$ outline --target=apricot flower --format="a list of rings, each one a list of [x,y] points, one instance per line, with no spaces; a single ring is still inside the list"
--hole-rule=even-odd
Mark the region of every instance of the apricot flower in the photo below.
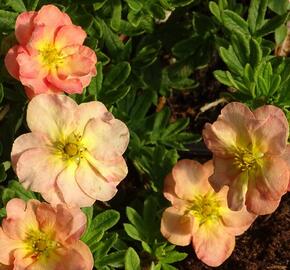
[[[247,212],[244,207],[242,211],[231,211],[227,206],[226,197],[227,187],[224,187],[219,193],[215,193],[208,181],[208,177],[212,174],[213,170],[212,160],[202,165],[194,160],[181,160],[173,167],[172,172],[165,178],[164,195],[173,205],[163,212],[161,223],[161,232],[168,241],[176,245],[185,246],[192,242],[192,244],[198,258],[208,265],[213,267],[218,266],[224,262],[231,254],[235,245],[235,235],[240,235],[249,227],[254,220],[256,216]]]
[[[86,217],[79,208],[69,208],[61,203],[55,207],[46,203],[42,203],[36,200],[29,200],[27,203],[20,199],[11,199],[6,206],[7,216],[2,222],[2,229],[0,226],[0,264],[7,266],[7,269],[36,270],[73,270],[77,269],[82,270],[91,270],[93,267],[93,258],[89,249],[83,242],[79,240],[86,227]]]
[[[229,207],[233,210],[240,210],[245,203],[248,210],[256,214],[260,215],[272,213],[278,206],[282,195],[286,193],[289,180],[289,168],[287,164],[286,157],[287,142],[289,131],[288,122],[282,110],[274,106],[268,105],[259,108],[252,112],[250,109],[241,103],[234,102],[225,106],[222,111],[216,122],[212,124],[206,124],[203,133],[203,137],[207,146],[213,153],[213,157],[215,169],[210,181],[214,189],[218,191],[225,185],[229,185],[228,200]]]
[[[128,145],[129,133],[125,124],[119,120],[115,119],[102,103],[95,101],[78,105],[70,98],[64,95],[48,94],[41,94],[30,100],[27,111],[27,124],[32,132],[21,136],[15,140],[12,149],[12,164],[20,182],[24,187],[40,193],[50,203],[64,202],[68,204],[83,207],[92,205],[97,200],[106,201],[111,199],[117,192],[116,186],[127,175],[127,168],[126,163],[122,156]]]
[[[62,12],[55,5],[45,5],[37,12],[31,11],[21,13],[17,18],[15,28],[15,34],[19,44],[14,46],[8,52],[5,58],[5,64],[10,74],[25,86],[26,93],[29,98],[41,93],[54,92],[81,93],[84,87],[88,86],[92,76],[96,75],[96,69],[95,65],[97,60],[94,51],[87,47],[82,45],[86,37],[86,33],[79,26],[73,25],[71,20],[68,15]]]

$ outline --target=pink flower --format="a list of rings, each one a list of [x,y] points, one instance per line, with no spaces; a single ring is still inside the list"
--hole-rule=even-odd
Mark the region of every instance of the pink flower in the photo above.
[[[208,265],[213,267],[218,266],[224,262],[231,254],[235,245],[235,235],[240,235],[249,227],[254,220],[256,216],[247,212],[244,208],[239,212],[232,211],[227,207],[226,196],[227,188],[222,189],[219,193],[215,193],[208,181],[208,177],[212,174],[213,166],[211,160],[203,165],[193,160],[181,160],[173,167],[172,172],[165,178],[164,195],[173,205],[163,212],[161,223],[161,232],[166,239],[170,242],[177,245],[184,246],[188,245],[192,242],[195,251],[198,258]]]
[[[14,142],[12,150],[12,163],[17,176],[24,187],[40,193],[50,203],[64,202],[68,204],[83,207],[92,205],[97,200],[106,201],[111,199],[117,192],[116,186],[127,174],[127,168],[126,163],[122,156],[127,147],[129,139],[128,129],[124,123],[114,118],[102,103],[95,101],[78,105],[70,98],[64,95],[42,94],[30,100],[27,111],[27,124],[32,132],[21,136]]]
[[[81,93],[84,87],[88,86],[92,76],[96,75],[96,69],[95,65],[97,60],[94,51],[87,47],[82,45],[86,37],[86,33],[78,26],[73,25],[71,20],[68,15],[62,12],[55,5],[45,5],[37,12],[32,11],[21,13],[16,20],[15,35],[20,45],[16,45],[9,50],[5,58],[5,64],[10,74],[25,86],[26,93],[29,98],[41,93],[54,92]]]
[[[62,204],[53,207],[46,203],[42,203],[36,200],[29,200],[27,203],[20,199],[11,199],[6,206],[7,216],[2,222],[2,229],[0,226],[0,262],[6,269],[37,270],[91,270],[93,267],[93,258],[89,249],[83,242],[79,240],[85,229],[86,225],[86,218],[79,208],[69,208]]]
[[[278,206],[282,195],[286,192],[289,181],[289,168],[285,158],[287,141],[289,132],[288,122],[282,110],[274,106],[269,105],[261,107],[252,112],[244,104],[234,102],[225,106],[217,120],[212,124],[206,124],[203,133],[204,140],[207,146],[213,153],[214,167],[214,174],[210,178],[210,182],[215,190],[218,191],[225,185],[229,185],[228,200],[229,207],[233,210],[240,210],[245,203],[248,210],[256,214],[260,215],[272,213]]]

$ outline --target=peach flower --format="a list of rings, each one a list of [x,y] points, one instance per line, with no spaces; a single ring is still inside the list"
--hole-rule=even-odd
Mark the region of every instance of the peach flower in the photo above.
[[[0,263],[9,269],[30,270],[91,270],[93,267],[93,257],[89,248],[83,242],[79,240],[85,229],[86,225],[86,217],[79,208],[69,208],[61,203],[54,207],[46,203],[42,203],[36,200],[29,200],[27,203],[20,199],[15,198],[9,201],[6,207],[7,216],[2,222],[2,229],[0,226]]]
[[[268,105],[259,108],[252,112],[250,109],[241,103],[234,102],[225,106],[222,111],[216,122],[212,124],[206,124],[203,133],[203,137],[207,146],[213,153],[213,158],[215,167],[213,176],[209,178],[214,190],[218,191],[225,185],[229,185],[228,200],[229,207],[233,210],[240,210],[245,203],[248,210],[256,214],[260,215],[272,213],[278,206],[282,195],[286,193],[289,180],[289,168],[285,158],[287,142],[289,131],[288,122],[282,110],[274,106]]]
[[[64,95],[48,94],[41,94],[30,100],[27,111],[27,124],[32,132],[22,135],[15,140],[12,149],[12,165],[20,181],[24,187],[41,193],[45,200],[51,203],[65,202],[70,205],[76,205],[81,207],[90,206],[97,200],[106,201],[110,200],[117,192],[116,186],[127,175],[127,168],[126,163],[122,156],[127,147],[129,139],[128,129],[124,123],[114,118],[102,103],[95,101],[78,105],[70,98]]]
[[[256,216],[247,212],[244,207],[241,211],[231,211],[227,206],[226,197],[227,187],[223,188],[219,193],[215,193],[208,181],[208,177],[212,174],[213,170],[212,160],[202,165],[194,160],[181,160],[173,167],[172,172],[165,178],[164,195],[173,205],[163,212],[161,223],[161,232],[168,241],[176,245],[185,246],[190,244],[191,242],[198,258],[208,265],[215,267],[223,263],[231,254],[235,245],[235,235],[240,235],[249,227],[254,220]]]
[[[84,87],[88,86],[92,76],[96,75],[96,69],[95,65],[97,60],[94,51],[87,47],[82,45],[86,37],[86,33],[79,26],[73,25],[71,20],[68,15],[62,12],[55,5],[44,5],[38,12],[32,11],[21,13],[17,18],[15,28],[15,34],[19,44],[14,46],[8,52],[5,58],[5,64],[10,74],[24,85],[27,94],[29,98],[41,93],[54,92],[81,93]]]

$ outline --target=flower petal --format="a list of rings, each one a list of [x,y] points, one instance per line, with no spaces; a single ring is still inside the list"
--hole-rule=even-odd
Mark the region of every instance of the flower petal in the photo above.
[[[31,100],[28,106],[27,113],[27,121],[28,125],[32,132],[37,132],[46,134],[54,141],[58,141],[63,135],[67,135],[71,134],[74,130],[76,125],[75,122],[74,115],[77,109],[77,105],[74,100],[64,95],[42,94],[37,96]]]
[[[122,155],[125,151],[127,147],[129,140],[129,132],[127,127],[124,123],[119,120],[109,117],[105,121],[101,119],[91,119],[86,126],[83,137],[83,142],[88,150],[93,156],[96,160],[114,160]],[[111,135],[114,134],[114,136]]]
[[[210,187],[211,188],[208,182],[208,177],[212,174],[213,166],[207,168],[196,161],[184,159],[177,162],[177,164],[173,167],[172,172],[173,177],[176,183],[175,186],[175,192],[180,199],[188,200],[192,200],[196,194],[203,194],[209,191]]]
[[[56,34],[55,41],[56,46],[61,49],[62,48],[69,46],[76,45],[82,45],[86,37],[86,32],[79,26],[72,25],[68,25],[60,27]]]
[[[106,120],[108,114],[111,115],[103,103],[96,101],[91,101],[93,102],[81,103],[78,107],[75,116],[77,120],[77,130],[78,128],[80,134],[83,134],[85,126],[86,126],[90,119],[97,118]]]
[[[206,264],[212,267],[216,267],[222,264],[231,254],[234,248],[235,244],[235,237],[227,233],[223,225],[215,223],[211,225],[207,224],[202,225],[193,235],[192,241],[197,257],[201,260]]]
[[[92,198],[85,193],[84,192],[77,183],[75,178],[75,174],[78,166],[74,163],[72,163],[58,176],[57,181],[57,186],[59,189],[65,203],[72,207],[78,206],[79,207],[88,207],[92,205],[95,201],[96,200]]]
[[[22,46],[16,45],[9,49],[5,57],[4,62],[7,69],[10,75],[14,78],[18,80],[19,80],[19,65],[16,59],[18,55],[22,53],[26,53],[25,49]]]
[[[38,13],[34,11],[30,11],[28,12],[24,12],[19,15],[16,20],[15,29],[15,35],[18,41],[21,45],[23,45],[27,44],[32,34],[34,26],[33,23],[33,21],[37,14]]]
[[[93,168],[87,161],[83,159],[77,169],[76,174],[76,180],[78,184],[83,191],[85,193],[89,196],[95,200],[106,201],[107,201],[113,198],[117,191],[116,187],[111,183],[107,182],[106,179],[101,176],[98,171]]]
[[[287,120],[282,110],[275,106],[267,105],[268,106],[263,106],[254,111],[255,117],[259,120],[260,124],[258,125],[251,126],[251,133],[253,133],[253,143],[264,153],[277,154],[281,154],[285,150],[289,133],[289,129]]]
[[[45,147],[49,142],[48,138],[43,134],[37,133],[28,133],[20,136],[15,140],[12,147],[11,156],[12,165],[15,171],[16,169],[16,165],[20,156],[27,150],[35,148],[38,148]]]
[[[234,159],[232,158],[221,158],[214,156],[213,160],[214,166],[214,174],[209,177],[209,182],[215,191],[217,192],[225,185],[229,185],[237,178],[240,173],[240,172],[233,163],[234,163]]]
[[[192,234],[192,224],[193,222],[192,217],[184,215],[177,210],[177,209],[173,207],[170,207],[164,210],[161,221],[161,232],[164,237],[171,243],[175,244],[176,245],[185,246],[190,244],[192,237],[191,232]]]
[[[67,25],[71,25],[72,23],[68,15],[60,11],[56,6],[52,5],[44,5],[38,12],[38,13],[34,20],[34,23],[38,25],[45,25],[52,26],[56,28],[59,26]]]
[[[232,183],[229,187],[228,195],[227,196],[228,206],[231,210],[236,211],[237,211],[241,210],[245,203],[245,199],[246,193],[248,189],[249,176],[247,171],[242,173],[232,182]]]
[[[35,148],[26,151],[20,156],[16,165],[16,173],[21,183],[26,189],[30,189],[37,192],[46,192],[47,190],[52,188],[55,182],[58,175],[65,167],[65,165],[61,158],[58,157],[51,154],[50,148]]]
[[[40,203],[39,201],[33,200],[29,200],[26,204],[22,199],[14,198],[7,203],[6,207],[7,217],[2,221],[2,225],[4,233],[8,235],[11,238],[15,240],[24,240],[26,236],[27,231],[32,228],[34,229],[38,229],[38,223],[35,214],[35,210]]]
[[[228,157],[232,155],[232,152],[236,145],[244,146],[248,145],[251,141],[247,128],[250,122],[256,121],[254,116],[247,106],[237,102],[232,102],[224,107],[221,112],[221,113],[216,122],[211,125],[207,123],[203,131],[203,136],[205,143],[210,150],[214,152],[214,154],[220,157]]]
[[[282,156],[282,159],[287,163],[289,171],[290,171],[290,144],[288,144],[285,151],[284,152]],[[289,182],[287,190],[290,191],[290,173],[289,176]]]
[[[256,173],[254,177],[249,178],[249,184],[248,191],[246,195],[246,203],[248,211],[252,212],[258,215],[270,214],[278,207],[281,197],[286,193],[289,181],[289,170],[287,165],[285,161],[278,157],[272,157],[266,157],[263,165]]]

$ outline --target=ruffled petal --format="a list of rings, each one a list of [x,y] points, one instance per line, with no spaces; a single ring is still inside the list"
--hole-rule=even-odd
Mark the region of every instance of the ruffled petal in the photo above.
[[[83,137],[83,142],[86,147],[95,159],[100,160],[114,160],[122,155],[125,151],[128,145],[129,139],[129,132],[127,127],[124,123],[119,120],[112,118],[108,118],[107,120],[97,119],[91,119],[88,123],[85,129]],[[114,134],[114,136],[111,135]]]
[[[255,117],[259,120],[260,124],[256,125],[250,127],[253,139],[253,144],[264,153],[275,154],[279,154],[283,153],[286,147],[289,131],[288,122],[283,112],[280,108],[274,106],[269,105],[263,106],[254,111]]]
[[[161,221],[161,232],[164,237],[171,243],[175,244],[176,245],[185,246],[190,244],[192,237],[192,227],[193,222],[192,217],[184,215],[174,207],[168,207],[163,213]]]
[[[62,159],[56,156],[52,155],[51,150],[43,148],[35,148],[26,151],[20,156],[16,165],[16,173],[21,183],[26,189],[30,189],[37,192],[45,192],[53,187],[57,177],[65,167],[65,165]]]
[[[10,75],[14,78],[18,80],[19,80],[19,65],[16,59],[19,54],[24,53],[25,53],[25,49],[22,46],[16,45],[9,49],[5,57],[4,62],[7,69]]]
[[[235,244],[235,237],[232,235],[227,233],[225,229],[222,224],[217,224],[205,224],[199,227],[197,231],[193,234],[192,241],[197,257],[201,260],[206,264],[212,267],[216,267],[222,264],[231,254],[234,248]]]
[[[82,45],[86,37],[86,33],[80,26],[70,25],[66,25],[68,26],[63,26],[57,31],[55,39],[55,44],[59,49],[69,46],[78,45]]]
[[[57,186],[61,193],[63,199],[65,203],[69,205],[71,207],[88,207],[92,205],[95,201],[96,200],[92,198],[85,193],[80,187],[77,183],[75,178],[75,174],[78,166],[74,163],[72,163],[58,176],[57,181]]]
[[[37,13],[37,15],[34,20],[34,23],[38,25],[46,25],[51,26],[56,28],[60,26],[67,25],[71,25],[72,23],[68,15],[60,11],[56,6],[52,5],[44,5]]]
[[[184,159],[177,162],[177,164],[173,167],[172,172],[173,177],[175,181],[175,192],[180,199],[189,200],[193,200],[194,196],[198,194],[204,194],[208,192],[210,188],[208,181],[208,177],[212,174],[213,168],[212,164],[208,169],[196,161],[192,160],[188,160]]]
[[[38,13],[34,11],[30,11],[28,12],[24,12],[19,15],[16,20],[15,29],[15,35],[18,41],[21,45],[26,45],[31,37],[34,27],[33,21],[37,14]]]
[[[113,198],[117,191],[116,187],[111,183],[107,182],[105,178],[100,175],[101,174],[85,160],[81,160],[81,162],[76,172],[76,180],[79,186],[82,190],[82,191],[95,200],[106,201],[107,201]]]
[[[70,135],[74,131],[76,126],[74,113],[77,111],[77,104],[70,98],[64,95],[42,94],[37,96],[31,100],[28,106],[27,113],[27,121],[28,125],[32,132],[37,132],[46,134],[54,141],[58,141],[64,135]]]

